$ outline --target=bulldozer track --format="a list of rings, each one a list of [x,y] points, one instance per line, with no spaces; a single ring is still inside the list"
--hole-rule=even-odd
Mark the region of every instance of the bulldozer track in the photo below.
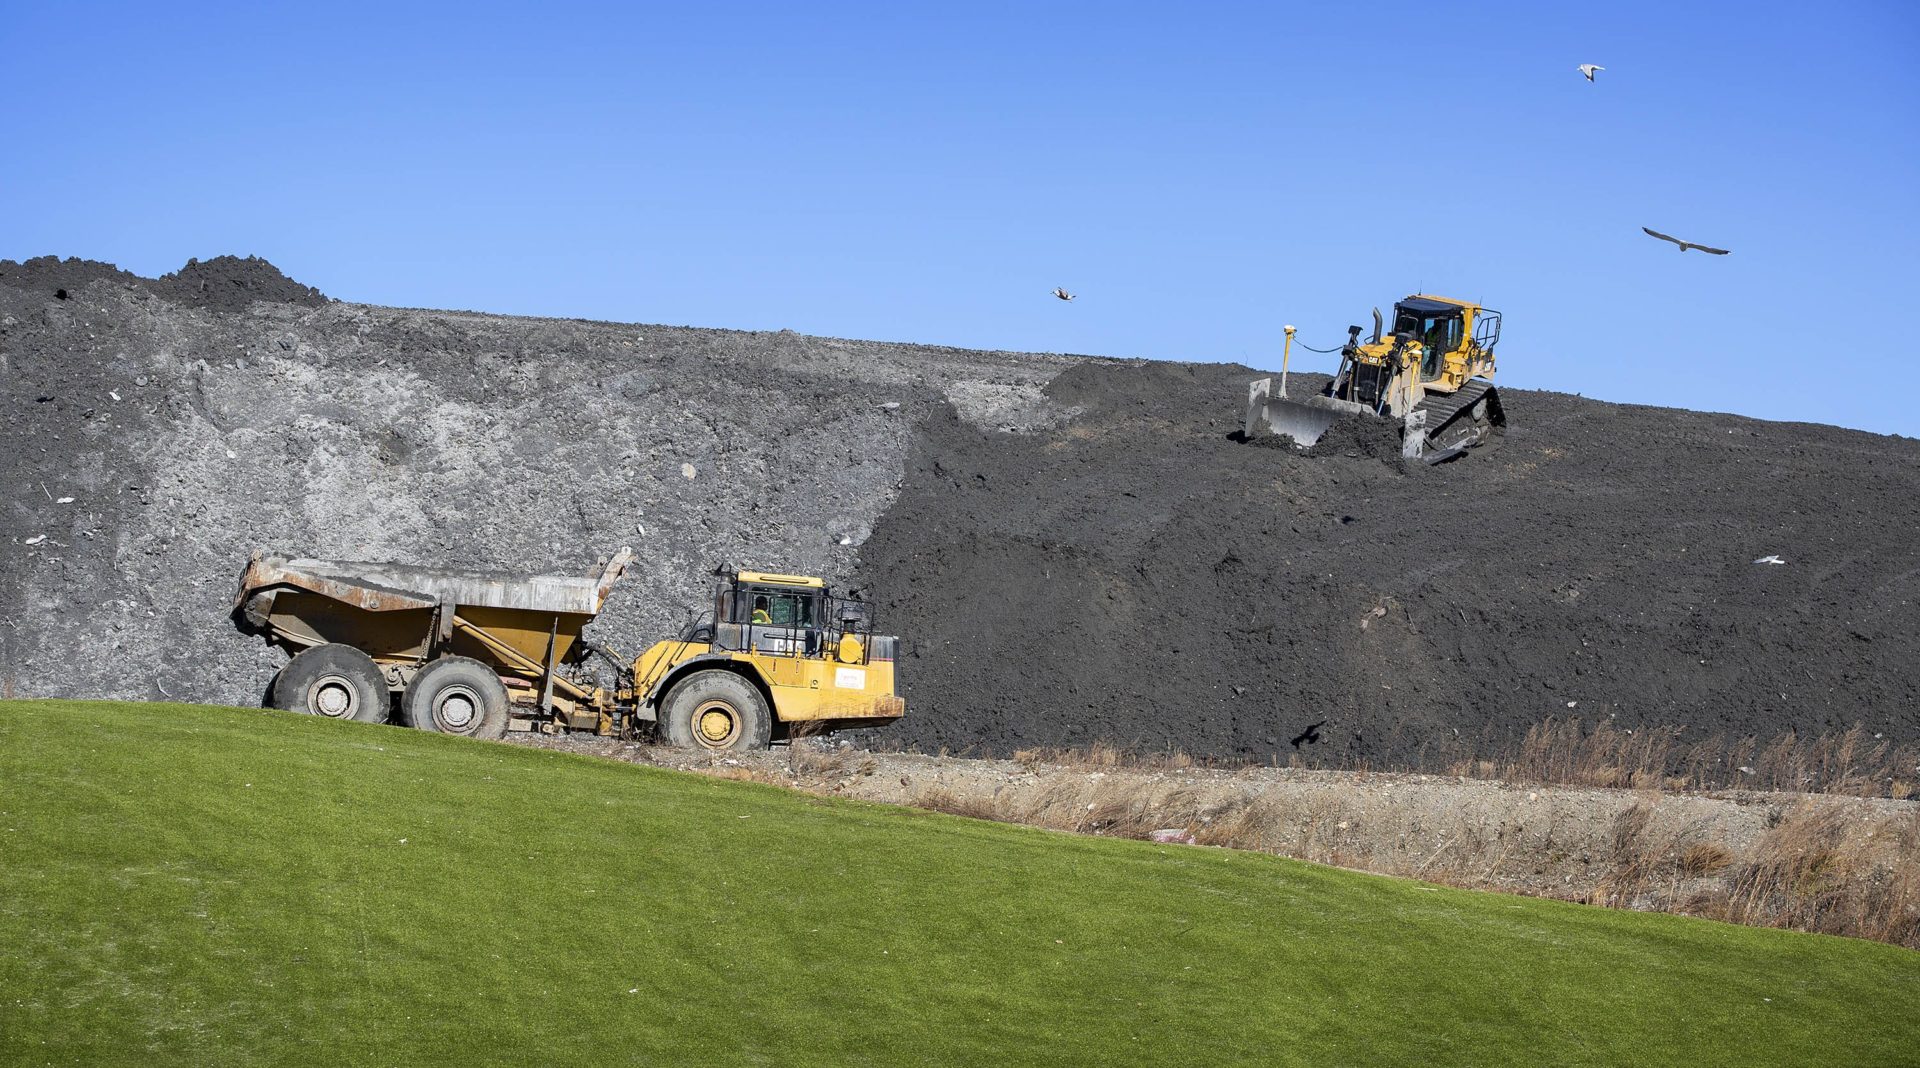
[[[1491,434],[1504,426],[1506,421],[1497,390],[1493,383],[1483,379],[1471,379],[1458,390],[1450,394],[1429,394],[1414,408],[1416,412],[1425,413],[1425,434],[1430,444],[1442,449],[1456,445],[1469,446],[1483,443]],[[1478,426],[1465,434],[1455,425],[1464,417],[1471,418]],[[1485,403],[1485,409],[1474,415],[1483,399]]]

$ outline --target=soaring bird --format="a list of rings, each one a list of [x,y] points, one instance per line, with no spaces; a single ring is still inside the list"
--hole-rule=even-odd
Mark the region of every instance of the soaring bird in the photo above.
[[[1696,249],[1712,255],[1729,255],[1729,250],[1716,248],[1686,241],[1655,231],[1643,226],[1643,232],[1650,236],[1676,245],[1680,251],[1684,252],[1690,249]]]
[[[1070,293],[1061,287],[1056,287],[1052,292],[1055,297],[1063,301],[1072,301],[1077,298],[1075,294]]]
[[[1329,721],[1321,720],[1310,725],[1300,734],[1290,740],[1291,745],[1297,750],[1304,744],[1317,744],[1321,739],[1320,729]]]
[[[1577,68],[1583,75],[1587,81],[1593,82],[1595,72],[1607,69],[1602,66],[1591,64],[1581,64]]]

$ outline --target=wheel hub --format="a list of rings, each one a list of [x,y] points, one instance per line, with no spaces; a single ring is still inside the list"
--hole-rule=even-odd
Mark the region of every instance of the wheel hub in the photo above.
[[[723,747],[738,731],[738,721],[731,708],[724,705],[715,704],[706,706],[698,711],[695,718],[699,740],[708,747]]]
[[[478,705],[477,695],[463,687],[450,690],[441,696],[436,711],[436,718],[452,731],[463,731],[472,724],[476,716]]]
[[[355,695],[351,686],[345,678],[335,675],[328,675],[316,681],[310,693],[309,707],[318,714],[333,718],[342,718],[351,714],[356,703]]]

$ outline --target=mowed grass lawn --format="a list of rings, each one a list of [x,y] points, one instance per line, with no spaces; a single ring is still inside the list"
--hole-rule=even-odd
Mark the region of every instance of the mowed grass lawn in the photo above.
[[[1245,853],[1075,837],[534,750],[264,711],[163,704],[0,702],[0,1064],[820,1064],[1704,1064],[1887,1065],[1920,1061],[1920,954],[1872,943],[1442,889]]]

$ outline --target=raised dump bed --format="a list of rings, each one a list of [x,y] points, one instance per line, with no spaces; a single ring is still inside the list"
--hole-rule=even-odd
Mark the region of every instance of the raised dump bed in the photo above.
[[[507,692],[506,717],[526,721],[551,715],[597,727],[599,717],[593,681],[580,667],[594,648],[580,639],[583,628],[597,616],[633,554],[624,548],[587,575],[519,575],[369,563],[254,556],[242,576],[236,608],[248,626],[297,655],[275,680],[271,700],[278,707],[375,722],[388,719],[388,694],[402,694],[402,718],[438,717],[433,729],[498,735],[509,723],[490,724],[470,681],[438,703],[410,701],[417,677],[431,665],[450,660],[482,664]]]
[[[582,637],[633,556],[625,547],[584,575],[522,575],[255,555],[244,570],[234,605],[238,624],[295,654],[270,687],[269,704],[344,720],[386,722],[397,694],[401,722],[424,730],[496,738],[513,728],[631,733],[636,724],[653,724],[655,736],[676,744],[719,749],[764,745],[803,722],[821,730],[883,724],[904,715],[904,703],[894,694],[894,637],[871,635],[862,603],[833,596],[820,578],[724,571],[712,614],[675,639],[655,643],[631,663]]]

